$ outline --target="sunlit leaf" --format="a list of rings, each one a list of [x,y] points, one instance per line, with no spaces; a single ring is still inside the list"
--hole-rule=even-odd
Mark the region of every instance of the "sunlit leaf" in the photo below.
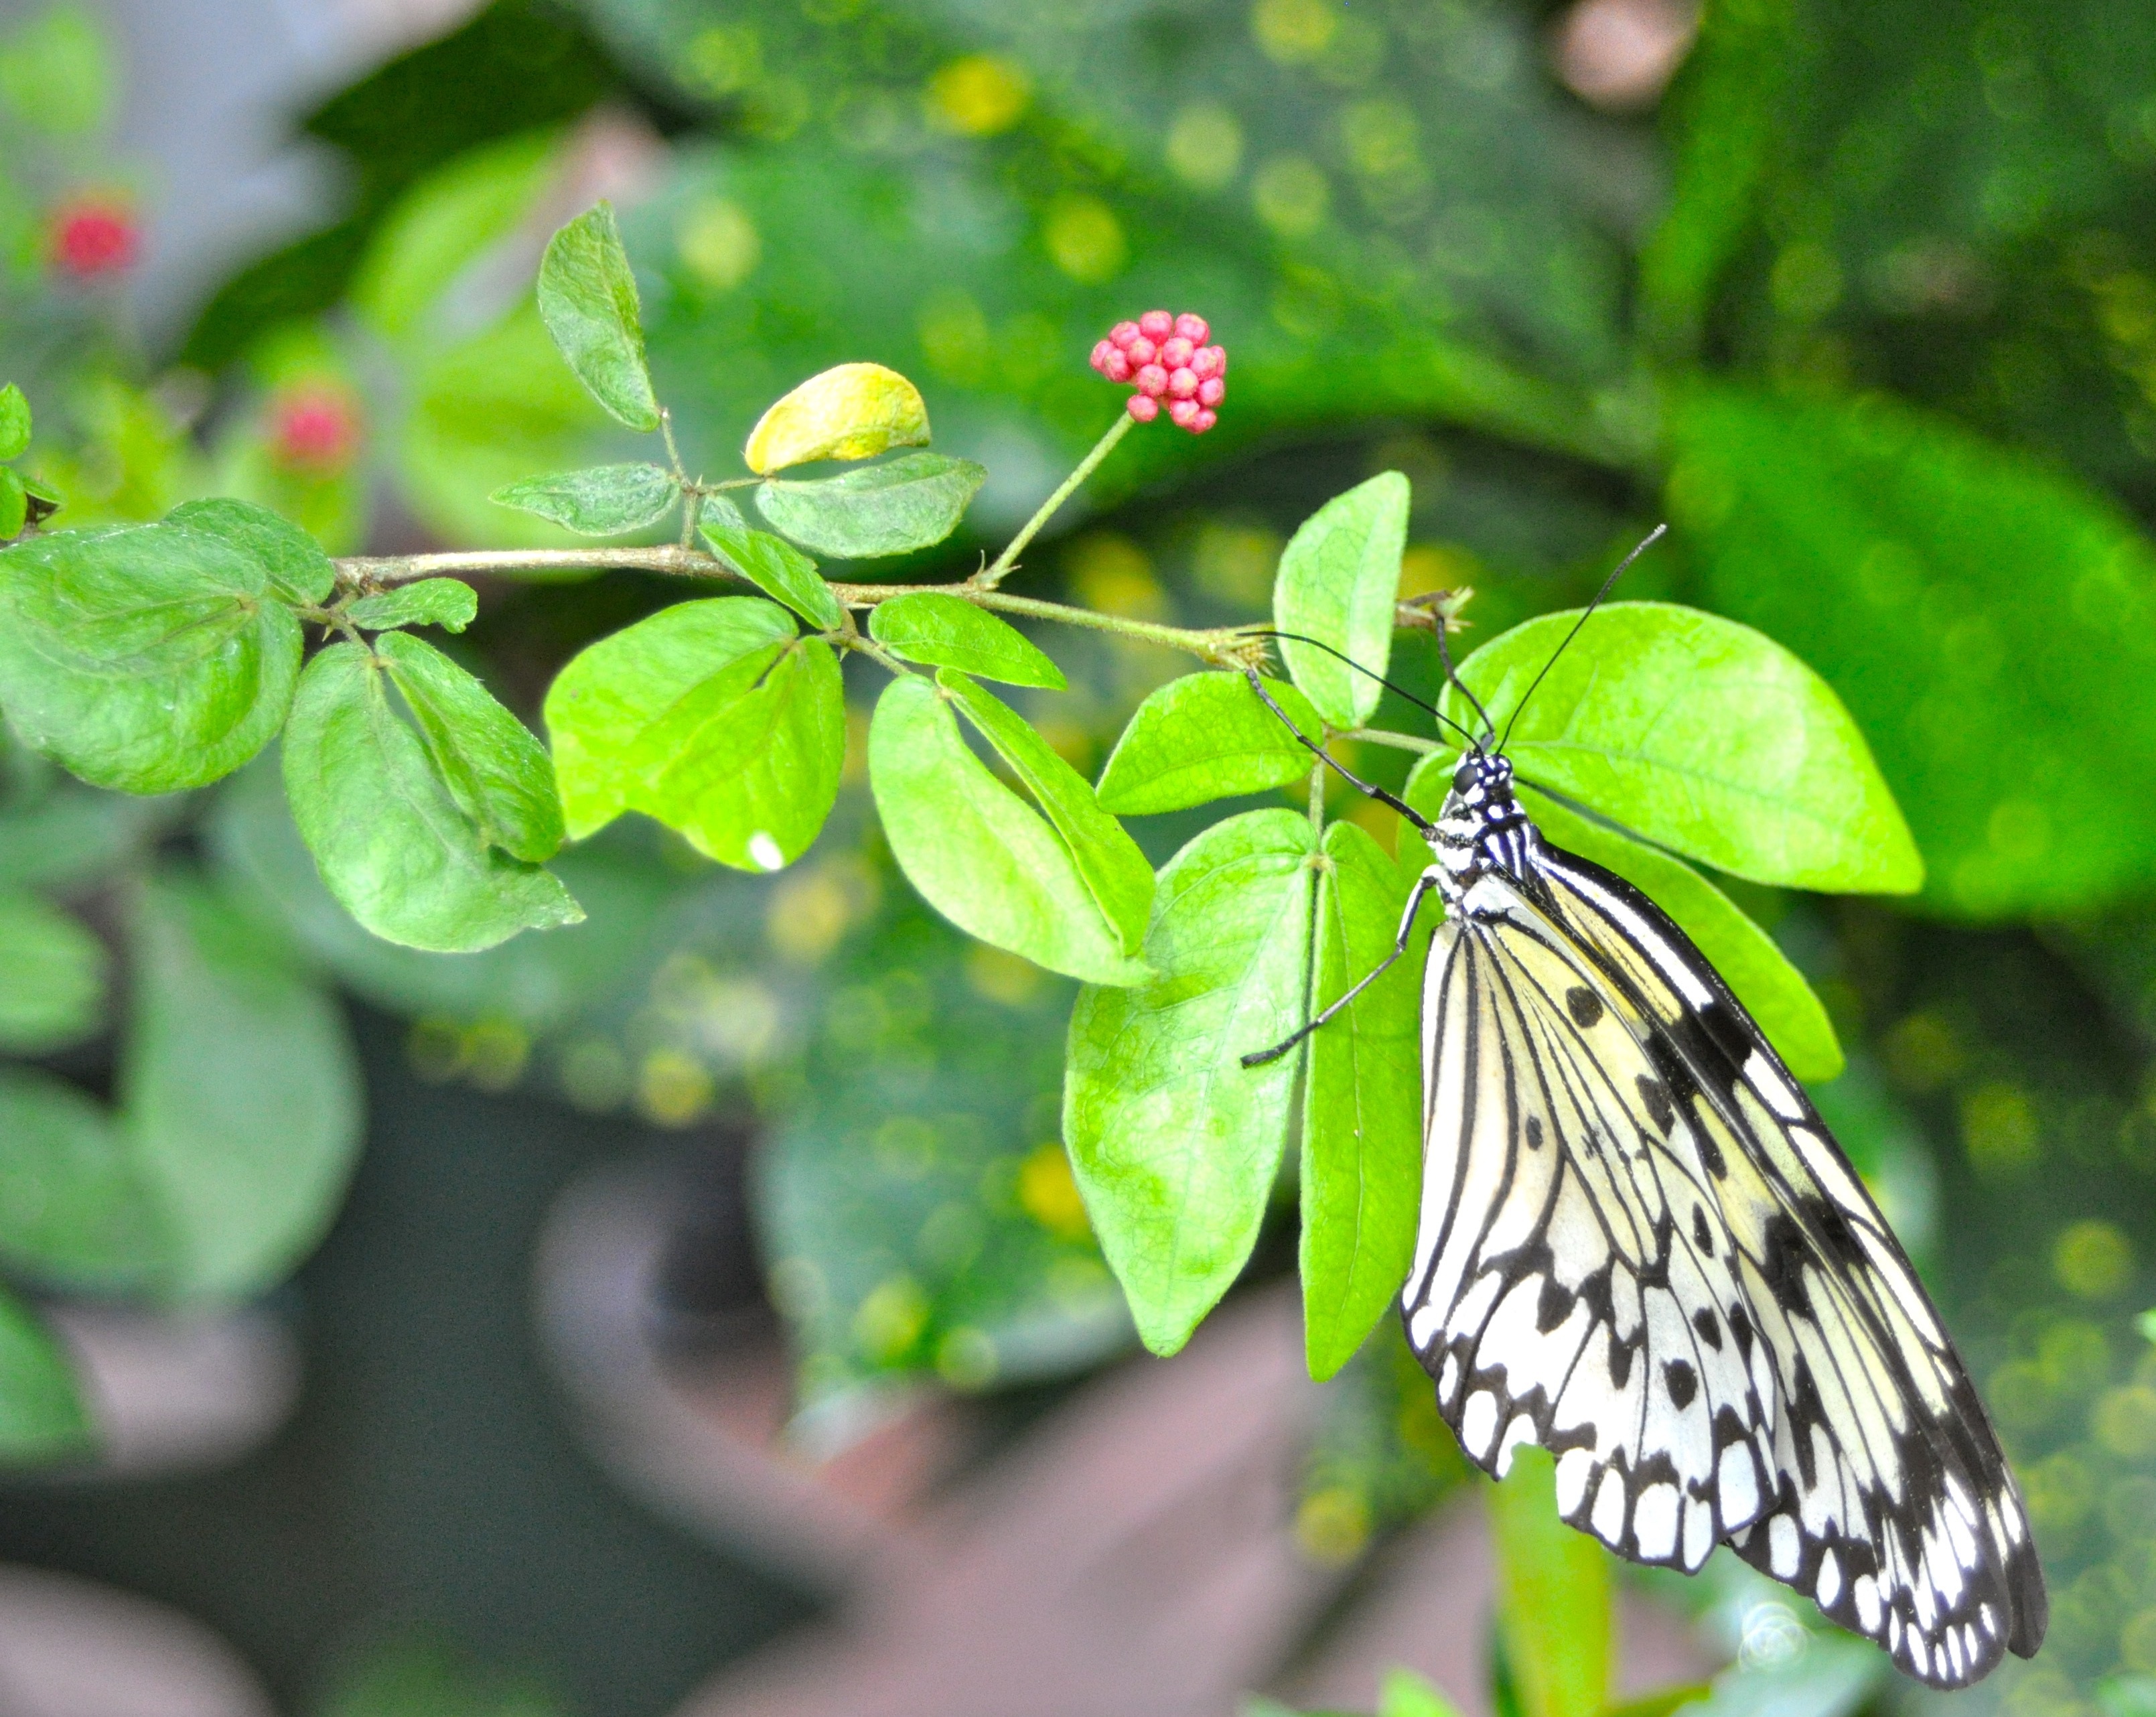
[[[411,625],[433,625],[453,633],[462,632],[477,615],[477,595],[472,587],[452,578],[433,578],[400,585],[353,602],[344,612],[353,624],[367,630],[382,630]]]
[[[1317,763],[1238,673],[1204,672],[1180,676],[1152,691],[1132,716],[1102,771],[1096,789],[1102,806],[1122,815],[1181,810],[1225,797],[1260,792],[1306,779]],[[1265,688],[1300,731],[1315,743],[1322,735],[1323,724],[1307,698],[1291,684],[1267,680]]]
[[[1381,1685],[1376,1717],[1457,1717],[1456,1708],[1432,1684],[1411,1671],[1396,1668],[1387,1673]]]
[[[0,887],[0,1048],[23,1054],[38,1054],[79,1040],[95,1031],[101,1021],[106,962],[104,944],[78,918],[33,894]]]
[[[931,438],[926,406],[916,388],[903,376],[881,365],[867,362],[841,363],[803,382],[767,409],[749,435],[742,456],[749,469],[761,475],[818,460],[864,460],[896,446],[924,445]]]
[[[0,543],[20,535],[28,519],[29,495],[23,479],[11,468],[0,466]]]
[[[1856,723],[1824,681],[1794,654],[1748,626],[1695,610],[1659,603],[1606,604],[1550,669],[1516,723],[1512,712],[1578,617],[1575,611],[1542,615],[1490,641],[1460,666],[1460,676],[1487,709],[1524,781],[1555,790],[1652,841],[1734,876],[1766,883],[1839,892],[1909,892],[1923,876],[1916,847]],[[1440,706],[1456,721],[1476,720],[1458,691],[1448,686]]]
[[[1072,1013],[1065,1089],[1064,1135],[1096,1233],[1124,1288],[1142,1337],[1154,1353],[1173,1354],[1239,1275],[1255,1242],[1286,1144],[1299,1058],[1291,1055],[1260,1068],[1244,1068],[1240,1057],[1279,1042],[1303,1022],[1314,843],[1309,820],[1284,809],[1249,812],[1214,825],[1188,846],[1162,871],[1142,954],[1157,975],[1141,988],[1087,987]]]
[[[1353,1356],[1378,1319],[1394,1305],[1412,1257],[1421,1195],[1420,951],[1442,912],[1425,898],[1416,944],[1349,1008],[1311,1037],[1302,1123],[1301,1267],[1307,1361],[1313,1378],[1328,1379]],[[1351,823],[1328,826],[1322,846],[1330,866],[1318,876],[1312,1010],[1331,1004],[1391,954],[1408,892],[1406,880],[1371,836]]]
[[[1597,1540],[1564,1524],[1557,1509],[1553,1464],[1548,1452],[1532,1444],[1517,1447],[1510,1475],[1491,1492],[1491,1524],[1499,1555],[1499,1622],[1524,1717],[1601,1717],[1610,1691],[1613,1591],[1609,1557]]]
[[[314,606],[327,603],[335,588],[335,567],[318,542],[302,527],[270,509],[233,498],[220,497],[186,502],[167,516],[166,523],[189,527],[223,542],[254,558],[286,600]]]
[[[487,948],[522,930],[578,922],[583,913],[555,876],[490,845],[454,797],[419,734],[392,704],[388,664],[361,645],[343,642],[331,645],[308,663],[283,746],[284,776],[295,819],[332,895],[365,928],[394,942],[446,953]]]
[[[536,289],[540,314],[566,361],[594,398],[616,419],[633,429],[650,432],[660,425],[660,414],[646,362],[637,288],[611,204],[602,202],[555,233],[542,259]]]
[[[27,400],[18,385],[11,383],[0,388],[0,461],[15,459],[27,450],[32,439],[32,413]]]
[[[902,660],[932,666],[951,667],[983,679],[1059,691],[1065,688],[1066,680],[1054,662],[1014,628],[974,603],[942,593],[924,591],[902,595],[879,604],[870,612],[869,630],[871,638]]]
[[[711,551],[772,598],[779,601],[819,630],[834,631],[843,626],[844,612],[813,560],[778,537],[711,517],[709,508],[701,532]]]
[[[1330,651],[1285,635],[1278,641],[1282,661],[1313,705],[1337,728],[1360,727],[1375,712],[1383,689],[1376,678],[1387,671],[1410,499],[1409,481],[1398,472],[1384,472],[1329,501],[1299,527],[1281,558],[1274,598],[1275,621],[1282,632],[1314,637]]]
[[[756,491],[757,507],[777,530],[818,552],[848,559],[901,554],[942,542],[954,530],[986,476],[986,469],[973,461],[923,451],[812,482],[769,479]]]
[[[968,934],[1069,975],[1111,984],[1141,981],[1146,967],[1124,955],[1117,928],[1104,915],[1062,838],[1040,815],[994,777],[966,745],[948,701],[925,678],[908,674],[894,680],[879,698],[869,738],[870,776],[886,840],[901,867],[925,900]]]
[[[14,727],[33,745],[92,784],[136,793],[160,793],[208,784],[236,768],[259,750],[283,724],[298,674],[302,646],[299,624],[258,561],[236,547],[184,526],[166,524],[35,537],[0,553],[0,698]]]
[[[1152,867],[1121,824],[1099,805],[1090,784],[1054,751],[1040,733],[1004,703],[955,670],[939,671],[937,681],[1016,774],[1068,846],[1080,875],[1101,912],[1116,933],[1122,953],[1136,955],[1143,938],[1154,888]]]
[[[608,537],[639,530],[660,520],[675,506],[680,496],[680,485],[670,471],[650,464],[627,464],[598,467],[521,481],[495,490],[490,498],[497,504],[542,517],[583,536]]]

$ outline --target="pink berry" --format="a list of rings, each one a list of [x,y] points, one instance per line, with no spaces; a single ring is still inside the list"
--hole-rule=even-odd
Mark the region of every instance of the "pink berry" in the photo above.
[[[1160,409],[1157,400],[1142,393],[1134,393],[1127,398],[1127,407],[1132,418],[1142,424],[1152,422],[1158,415]]]
[[[1209,409],[1218,406],[1224,397],[1224,383],[1219,377],[1209,377],[1199,383],[1195,395],[1202,406]]]
[[[51,217],[48,239],[51,260],[58,268],[79,280],[89,280],[126,271],[137,262],[141,248],[141,231],[131,208],[118,200],[90,194],[63,204]]]
[[[1174,323],[1174,332],[1196,347],[1204,345],[1209,336],[1209,326],[1204,318],[1194,313],[1186,312],[1178,316]]]
[[[320,476],[335,475],[348,468],[357,449],[362,427],[354,402],[341,388],[331,384],[305,385],[278,397],[272,404],[268,428],[271,454],[280,465]]]
[[[1134,372],[1134,367],[1127,353],[1111,347],[1101,372],[1111,380],[1118,383],[1128,382]]]
[[[1103,374],[1106,373],[1108,355],[1116,349],[1107,340],[1104,339],[1096,343],[1091,352],[1089,362],[1093,368]]]
[[[1210,409],[1200,409],[1186,427],[1194,434],[1205,433],[1217,423],[1217,414]]]
[[[1141,367],[1158,361],[1158,354],[1156,342],[1140,335],[1125,349],[1132,364]]]
[[[1223,355],[1219,347],[1204,347],[1193,352],[1188,365],[1202,382],[1221,374]]]
[[[1158,360],[1172,371],[1188,366],[1194,351],[1192,342],[1180,337],[1173,337],[1161,343]]]
[[[1138,320],[1139,332],[1157,343],[1174,331],[1174,317],[1165,310],[1153,310],[1144,313]]]
[[[1201,383],[1188,368],[1178,368],[1170,373],[1168,378],[1167,388],[1169,394],[1178,400],[1190,398],[1199,392]]]
[[[1134,379],[1141,393],[1156,398],[1166,391],[1168,378],[1167,371],[1158,364],[1147,364],[1137,369]]]
[[[1194,399],[1181,398],[1173,401],[1168,407],[1168,414],[1172,421],[1180,427],[1189,428],[1202,409]]]
[[[1228,373],[1228,356],[1224,347],[1216,344],[1206,348],[1214,354],[1215,373],[1224,376]]]
[[[1117,347],[1127,349],[1131,343],[1140,337],[1140,330],[1137,322],[1127,320],[1117,324],[1112,328],[1108,337],[1111,342]]]

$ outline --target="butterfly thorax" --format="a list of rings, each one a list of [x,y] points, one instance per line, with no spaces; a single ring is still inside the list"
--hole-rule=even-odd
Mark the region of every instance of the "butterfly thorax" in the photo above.
[[[1494,876],[1516,886],[1532,883],[1532,861],[1539,848],[1539,834],[1516,796],[1511,762],[1498,753],[1478,751],[1464,755],[1455,769],[1452,787],[1429,837],[1440,868],[1439,891],[1449,917],[1493,917],[1503,909],[1495,900],[1476,898],[1476,884]]]

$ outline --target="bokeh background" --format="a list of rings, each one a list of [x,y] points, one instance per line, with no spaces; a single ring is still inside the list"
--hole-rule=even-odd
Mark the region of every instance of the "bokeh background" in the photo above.
[[[1931,880],[1911,902],[1822,901],[1731,885],[1820,989],[1850,1057],[1819,1096],[1939,1296],[2018,1463],[2054,1592],[2047,1647],[1953,1703],[2025,1714],[2156,1713],[2156,9],[2124,0],[0,0],[0,367],[38,413],[29,470],[66,496],[65,524],[150,517],[208,492],[277,506],[341,553],[554,541],[485,498],[500,483],[623,450],[545,341],[529,288],[547,233],[600,195],[622,208],[659,379],[693,465],[721,475],[764,403],[829,362],[874,357],[921,383],[942,445],[990,470],[966,538],[919,559],[922,578],[995,547],[1112,417],[1084,355],[1111,321],[1158,303],[1204,311],[1234,355],[1235,396],[1214,434],[1131,441],[1025,568],[1028,590],[1193,624],[1260,617],[1285,536],[1322,499],[1388,467],[1415,486],[1403,594],[1472,585],[1471,639],[1570,602],[1659,517],[1676,527],[1629,587],[1730,613],[1797,648],[1856,712],[1916,829]],[[465,1717],[1229,1712],[1245,1693],[1366,1709],[1387,1667],[1409,1663],[1486,1712],[1489,1561],[1478,1497],[1390,1333],[1322,1389],[1298,1377],[1291,1188],[1238,1295],[1185,1357],[1139,1359],[1056,1137],[1066,982],[966,941],[914,899],[882,850],[857,771],[820,845],[775,879],[720,872],[651,827],[618,827],[560,861],[590,922],[459,959],[373,943],[329,901],[259,768],[212,793],[144,805],[75,787],[11,746],[0,788],[0,1192],[26,1209],[8,1134],[209,1091],[239,1156],[311,1165],[270,1262],[146,1292],[8,1269],[65,1339],[102,1435],[96,1456],[15,1459],[0,1484],[0,1712]],[[1627,1685],[1725,1673],[1715,1710],[1826,1717],[1934,1704],[1789,1596],[1717,1565],[1698,1581],[1632,1580],[1623,1607]],[[624,577],[488,588],[456,650],[527,717],[568,655],[675,594]],[[1090,638],[1053,640],[1074,687],[1029,712],[1086,769],[1173,660]],[[1164,816],[1135,830],[1158,861],[1199,825]]]

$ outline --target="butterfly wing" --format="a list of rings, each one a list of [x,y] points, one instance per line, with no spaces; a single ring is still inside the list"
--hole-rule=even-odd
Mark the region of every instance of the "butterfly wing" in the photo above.
[[[1717,1540],[1748,1524],[1772,1499],[1774,1374],[1750,1333],[1736,1261],[1724,1241],[1707,1169],[1637,1031],[1623,1019],[1623,993],[1517,901],[1520,922],[1451,919],[1434,938],[1425,987],[1425,1169],[1417,1254],[1404,1297],[1409,1339],[1438,1383],[1439,1404],[1472,1459],[1502,1477],[1518,1442],[1537,1442],[1556,1454],[1558,1506],[1566,1519],[1635,1560],[1697,1570]]]
[[[1687,938],[1640,892],[1601,867],[1544,846],[1535,865],[1543,926],[1627,995],[1634,1022],[1705,1159],[1756,1333],[1774,1372],[1774,1489],[1768,1508],[1732,1540],[1747,1561],[1813,1596],[1837,1622],[1881,1642],[1910,1673],[1938,1686],[1961,1686],[1988,1673],[2006,1649],[2032,1655],[2044,1634],[2048,1603],[2019,1493],[1968,1374],[1901,1247],[1820,1117],[1753,1022]]]

